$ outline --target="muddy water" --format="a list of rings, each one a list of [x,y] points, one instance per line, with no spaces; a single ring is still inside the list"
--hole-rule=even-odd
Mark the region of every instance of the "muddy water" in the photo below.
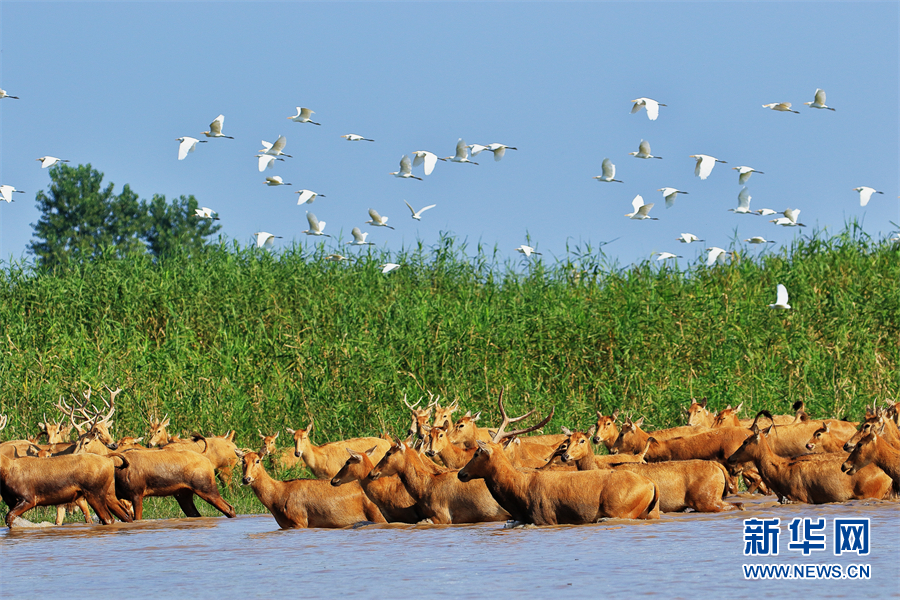
[[[93,598],[271,598],[289,595],[298,598],[474,598],[499,593],[501,598],[548,598],[572,592],[579,597],[590,597],[727,598],[900,598],[900,503],[856,501],[839,505],[775,505],[773,497],[747,500],[746,511],[714,515],[670,514],[655,522],[612,521],[586,526],[503,530],[500,524],[440,527],[426,526],[370,526],[349,530],[279,530],[270,515],[150,521],[101,527],[74,523],[58,527],[0,530],[0,598],[88,597]],[[870,580],[814,581],[745,581],[741,566],[745,563],[871,564]],[[776,557],[743,557],[743,519],[781,517],[780,555]],[[833,556],[832,518],[870,518],[870,556]],[[807,557],[786,548],[790,538],[787,525],[793,517],[827,518],[826,550]]]

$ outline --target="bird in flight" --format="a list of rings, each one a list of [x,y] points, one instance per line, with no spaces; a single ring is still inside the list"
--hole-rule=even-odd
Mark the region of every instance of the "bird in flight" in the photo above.
[[[275,161],[283,161],[285,160],[272,155],[266,154],[257,155],[258,161],[258,169],[260,173],[267,169],[271,169],[274,165]]]
[[[646,159],[653,158],[662,159],[662,157],[652,155],[650,145],[648,141],[642,140],[639,145],[639,150],[636,152],[630,152],[629,154],[638,158]]]
[[[456,153],[454,156],[450,157],[439,158],[439,160],[462,163],[479,164],[468,159],[468,147],[462,138],[460,138],[456,146]]]
[[[48,168],[58,163],[67,163],[71,161],[49,156],[45,156],[37,159],[36,160],[41,162],[41,168]],[[189,139],[194,139],[192,138],[186,138]],[[182,158],[180,156],[179,160]],[[194,140],[195,143],[197,140]]]
[[[279,136],[274,143],[270,143],[263,140],[261,142],[263,149],[259,151],[262,154],[276,156],[285,156],[290,158],[294,157],[283,152],[283,150],[286,145],[286,138],[283,136]]]
[[[294,193],[299,194],[298,199],[298,205],[309,203],[309,204],[313,203],[316,197],[320,196],[325,198],[325,194],[319,194],[310,190],[304,189]]]
[[[369,208],[368,212],[372,220],[366,221],[366,224],[379,227],[387,227],[393,230],[396,229],[388,224],[387,226],[388,217],[382,217],[375,209]]]
[[[199,218],[205,219],[216,220],[221,220],[217,215],[216,211],[214,211],[210,208],[206,207],[201,207],[196,209],[195,210],[195,216]]]
[[[438,159],[436,155],[428,151],[416,151],[412,153],[414,155],[413,166],[420,166],[424,161],[424,173],[426,176],[432,173]]]
[[[494,155],[494,160],[499,161],[503,158],[507,149],[516,150],[518,149],[515,147],[510,147],[506,145],[498,143],[492,143],[483,148],[486,150],[491,151]],[[474,151],[472,155],[475,155]]]
[[[12,194],[15,193],[25,193],[24,191],[15,189],[12,185],[0,185],[0,198],[8,203],[10,203],[14,201]]]
[[[759,171],[747,166],[740,166],[738,167],[732,167],[732,170],[737,170],[739,173],[739,184],[744,185],[753,173],[757,173],[764,174],[763,172]]]
[[[775,243],[774,241],[770,241],[761,236],[753,236],[750,238],[742,240],[752,244],[758,244]]]
[[[656,190],[662,192],[664,198],[666,203],[666,209],[671,208],[674,204],[676,198],[678,193],[684,194],[688,193],[669,187],[666,187]]]
[[[660,106],[668,106],[649,98],[639,98],[635,100],[632,100],[633,105],[631,110],[631,114],[637,113],[640,109],[645,108],[649,120],[657,120]]]
[[[658,220],[657,218],[649,217],[649,211],[653,208],[654,203],[645,204],[641,195],[637,195],[632,201],[632,205],[634,210],[632,213],[628,213],[623,215],[634,220]]]
[[[859,193],[860,201],[860,206],[865,207],[868,203],[872,195],[876,193],[879,194],[883,194],[883,191],[878,191],[871,187],[861,186],[853,189]]]
[[[275,238],[280,239],[283,237],[281,236],[276,236],[270,233],[262,231],[262,232],[253,233],[256,238],[256,243],[258,248],[267,247],[271,247],[274,243]]]
[[[716,162],[727,164],[726,161],[720,160],[714,157],[707,155],[698,154],[689,156],[696,159],[695,171],[695,175],[700,177],[701,180],[705,180],[711,173]]]
[[[729,209],[728,210],[737,214],[749,214],[750,212],[749,205],[752,198],[748,190],[745,186],[740,192],[738,196],[739,204],[737,208]]]
[[[411,218],[417,220],[421,220],[422,213],[436,206],[436,204],[429,205],[417,211],[407,202],[404,199],[404,202],[410,210],[412,214]]]
[[[383,275],[389,273],[401,267],[401,265],[394,263],[385,263],[379,266],[381,267]]]
[[[355,134],[348,134],[340,136],[349,141],[365,141],[374,142],[374,139],[363,138],[365,137]]]
[[[618,182],[622,183],[622,181],[615,179],[616,167],[609,158],[604,158],[602,162],[602,175],[592,177],[601,182]]]
[[[414,175],[413,175],[411,171],[412,165],[411,159],[408,155],[404,155],[400,161],[400,167],[399,171],[388,173],[394,176],[400,178],[409,178],[416,179],[421,181],[423,179]]]
[[[821,89],[817,89],[814,97],[814,101],[810,102],[803,103],[811,108],[821,109],[825,109],[833,111],[837,110],[825,104],[826,100],[826,93]]]
[[[309,229],[301,232],[307,235],[331,237],[330,235],[324,233],[325,221],[319,221],[313,213],[307,212],[306,214],[309,225]]]
[[[518,252],[525,255],[526,258],[529,258],[532,254],[537,255],[541,255],[541,253],[536,251],[533,247],[529,246],[523,244],[514,249]]]
[[[287,119],[291,120],[295,122],[306,123],[310,123],[316,125],[322,125],[318,123],[311,120],[311,115],[316,113],[308,108],[296,107],[297,115],[287,117]]]
[[[785,286],[779,283],[776,290],[776,302],[768,305],[769,308],[785,310],[791,309],[791,307],[788,303],[789,300],[788,293]]]
[[[0,90],[0,99],[7,98],[15,99],[19,99],[19,97],[9,95],[5,90],[1,89]]]
[[[207,137],[216,138],[220,137],[222,138],[235,139],[231,136],[227,136],[222,133],[222,129],[224,124],[224,115],[220,114],[210,125],[210,131],[200,132]]]
[[[706,240],[699,239],[696,235],[689,233],[681,233],[679,237],[675,239],[682,243],[688,244],[697,241],[701,242]]]
[[[291,183],[287,183],[283,182],[283,179],[279,176],[268,176],[263,183],[271,187],[285,185],[292,185]]]
[[[772,109],[771,110],[783,112],[790,112],[794,113],[799,114],[799,112],[791,109],[792,104],[789,102],[783,102],[779,103],[775,103],[765,104],[761,107]]]
[[[355,227],[350,231],[354,239],[355,240],[346,242],[347,245],[361,246],[366,245],[376,245],[372,242],[367,242],[366,239],[369,233],[367,232],[362,232],[359,227]]]

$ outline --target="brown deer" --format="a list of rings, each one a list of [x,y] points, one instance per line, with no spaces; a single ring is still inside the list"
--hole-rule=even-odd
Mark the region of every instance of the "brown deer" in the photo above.
[[[64,426],[64,422],[52,422],[48,421],[44,413],[44,421],[37,424],[39,429],[39,437],[46,435],[48,445],[58,444],[67,442],[73,426]]]
[[[716,417],[707,408],[707,398],[705,397],[699,401],[692,398],[687,409],[685,411],[688,418],[688,425],[693,426],[699,426],[707,428],[711,428]]]
[[[0,455],[0,494],[10,510],[5,518],[7,526],[12,527],[16,517],[36,506],[50,506],[67,504],[82,496],[94,510],[104,525],[114,522],[113,515],[126,522],[132,522],[130,514],[116,497],[114,486],[114,473],[129,467],[129,461],[119,453],[108,457],[87,453],[41,458],[30,457],[10,458]]]
[[[596,411],[597,419],[595,426],[595,431],[591,441],[595,446],[599,446],[602,442],[608,453],[619,436],[619,430],[615,423],[619,415],[619,409],[615,409],[611,415],[602,415],[600,411]]]
[[[851,452],[862,438],[872,433],[882,425],[885,425],[885,429],[881,435],[882,439],[891,445],[900,448],[900,431],[897,426],[884,410],[878,408],[874,406],[870,409],[867,407],[864,421],[859,424],[857,430],[843,446],[844,451]]]
[[[385,518],[374,503],[368,499],[358,484],[348,484],[337,487],[325,480],[298,479],[286,481],[279,481],[269,476],[261,462],[260,456],[255,452],[244,452],[239,450],[235,453],[242,460],[243,484],[250,485],[255,495],[273,516],[281,529],[314,527],[331,528],[347,527],[362,521],[385,523]]]
[[[900,496],[900,449],[888,444],[881,436],[886,425],[882,425],[878,433],[874,432],[868,434],[857,443],[847,459],[841,464],[841,470],[848,475],[854,475],[862,469],[872,464],[876,465],[892,479],[892,494],[895,498]]]
[[[374,480],[393,475],[397,475],[409,494],[416,502],[417,511],[437,524],[495,522],[509,520],[509,514],[498,505],[482,482],[465,483],[457,478],[457,471],[453,470],[435,475],[425,468],[419,454],[404,442],[397,441],[388,450],[383,457],[370,473],[369,477]]]
[[[273,435],[266,435],[258,430],[263,445],[258,453],[261,458],[268,457],[273,468],[276,473],[296,467],[301,468],[305,466],[302,460],[295,455],[293,447],[283,448],[277,448],[276,441],[279,436],[280,432],[277,432]]]
[[[369,476],[374,467],[371,458],[376,452],[374,447],[362,454],[348,449],[350,456],[344,465],[331,481],[332,486],[338,486],[355,481],[362,487],[364,493],[379,509],[388,522],[417,523],[428,518],[419,508],[415,500],[408,492],[398,476],[383,476],[373,480]]]
[[[204,436],[197,433],[193,433],[190,440],[174,440],[169,437],[167,443],[161,444],[161,448],[167,451],[183,452],[187,451],[201,454],[210,460],[220,481],[230,490],[233,484],[233,468],[238,463],[234,451],[238,448],[234,442],[235,433],[233,430],[221,436]]]
[[[231,519],[236,515],[233,507],[222,498],[218,490],[212,463],[204,456],[195,452],[178,452],[161,449],[149,449],[147,450],[130,450],[125,453],[129,464],[127,468],[116,471],[115,483],[116,495],[132,503],[135,520],[142,520],[143,498],[147,496],[173,496],[187,517],[201,517],[192,500],[194,493]]]
[[[815,430],[805,445],[805,449],[810,452],[823,453],[827,453],[842,452],[844,444],[850,439],[845,433],[839,434],[832,429],[828,422],[822,422],[821,426]]]
[[[538,470],[530,471],[516,470],[498,444],[504,439],[542,427],[552,418],[553,411],[537,425],[530,428],[503,433],[510,420],[505,411],[501,396],[498,402],[503,421],[492,442],[478,442],[478,449],[466,466],[456,474],[464,482],[483,479],[492,496],[518,522],[542,525],[591,523],[605,517],[640,518],[659,518],[659,491],[657,486],[647,478],[632,473],[607,470],[569,471]]]
[[[799,456],[808,453],[807,444],[815,432],[824,425],[828,425],[829,429],[836,436],[848,440],[856,430],[857,424],[833,419],[828,419],[823,421],[807,419],[807,420],[778,426],[774,431],[774,435],[768,440],[768,444],[772,451],[781,456],[788,458]],[[768,414],[768,411],[761,411],[757,416]]]
[[[574,465],[578,470],[608,469],[617,464],[628,462],[643,463],[649,444],[639,454],[599,455],[594,454],[592,440],[596,438],[593,425],[587,432],[577,431],[571,431],[564,427],[561,429],[569,436],[557,449],[554,453],[554,457],[559,457],[564,465]],[[552,459],[540,469],[544,469],[552,466]]]
[[[750,434],[742,444],[727,460],[730,465],[752,461],[765,481],[782,503],[797,502],[816,504],[846,501],[850,499],[873,498],[881,499],[891,491],[892,479],[874,465],[869,465],[851,477],[844,476],[840,470],[845,458],[843,454],[823,454],[806,456],[799,459],[791,459],[780,456],[771,449],[768,443],[772,431],[777,427],[773,424],[764,432],[755,425],[751,427]]]
[[[643,416],[634,422],[627,416],[618,437],[609,451],[613,454],[625,453],[634,454],[644,448],[648,440],[651,436],[658,441],[698,434],[706,429],[699,426],[683,426],[653,431],[648,433],[639,428],[643,423]]]
[[[293,435],[295,446],[295,456],[303,459],[308,467],[318,479],[331,479],[340,469],[346,461],[346,448],[359,452],[364,452],[373,446],[377,448],[376,455],[379,460],[391,445],[389,441],[373,437],[354,438],[315,446],[311,441],[310,436],[313,430],[313,422],[311,419],[307,428],[295,430],[288,428],[287,431]]]
[[[452,413],[458,410],[458,400],[454,400],[452,404],[446,407],[441,407],[437,400],[440,398],[438,395],[434,408],[434,418],[432,424],[433,427],[440,427],[446,424],[451,430],[453,426]]]
[[[424,408],[417,408],[422,401],[421,397],[414,405],[410,405],[404,393],[403,402],[410,410],[412,422],[406,435],[423,440],[425,433],[424,429],[428,425],[433,407],[436,405],[438,400],[432,397],[431,402]]]
[[[476,413],[473,417],[469,411],[459,419],[456,424],[450,428],[449,437],[450,442],[465,449],[476,449],[476,441],[491,441],[493,433],[486,428],[477,427],[475,423],[480,418],[481,412]],[[546,455],[552,453],[559,444],[565,440],[565,434],[545,434],[547,435],[525,436],[518,438],[525,444],[543,446],[535,449],[546,458]],[[533,411],[511,421],[515,422],[527,418]],[[500,390],[501,399],[504,390]]]

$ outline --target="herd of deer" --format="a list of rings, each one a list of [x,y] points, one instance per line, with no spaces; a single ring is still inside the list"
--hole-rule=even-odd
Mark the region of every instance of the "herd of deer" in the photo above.
[[[554,411],[532,427],[505,431],[534,412],[510,419],[499,394],[498,404],[502,422],[495,430],[477,426],[481,413],[452,420],[459,403],[444,407],[432,396],[428,406],[410,405],[411,424],[404,441],[386,436],[347,439],[318,446],[312,443],[313,422],[304,429],[286,429],[293,437],[293,448],[276,448],[277,435],[263,435],[261,450],[238,449],[233,434],[182,439],[168,435],[169,418],[150,419],[150,438],[145,448],[139,438],[112,439],[109,430],[117,388],[100,409],[90,404],[90,389],[73,407],[60,400],[57,406],[71,423],[71,428],[44,420],[35,439],[0,442],[0,492],[9,509],[5,523],[12,528],[16,518],[35,506],[57,506],[57,524],[62,524],[66,505],[77,504],[90,523],[90,506],[103,524],[142,519],[142,499],[147,496],[173,496],[187,517],[200,516],[192,499],[196,494],[230,518],[236,511],[220,496],[215,476],[230,487],[233,469],[240,459],[244,485],[248,485],[282,528],[349,526],[362,521],[442,524],[509,521],[539,525],[592,523],[605,518],[654,519],[662,512],[684,511],[717,512],[743,508],[724,500],[743,477],[749,492],[775,493],[781,502],[827,503],[860,498],[893,499],[900,497],[900,438],[897,403],[869,407],[860,424],[833,419],[812,420],[799,402],[793,415],[774,415],[763,409],[751,420],[738,419],[739,406],[712,413],[704,401],[692,401],[686,410],[689,425],[649,432],[642,431],[643,418],[618,422],[619,410],[605,416],[598,411],[596,424],[586,431],[563,430],[561,434],[525,436],[549,423]],[[280,481],[268,475],[265,459],[277,472],[302,462],[317,478]],[[64,441],[72,427],[78,432],[76,442]],[[596,455],[593,446],[603,444],[610,454]],[[0,414],[0,430],[8,421]],[[37,443],[46,434],[47,444]]]

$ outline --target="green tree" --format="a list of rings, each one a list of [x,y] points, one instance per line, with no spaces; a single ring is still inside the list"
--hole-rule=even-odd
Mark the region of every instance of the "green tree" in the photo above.
[[[181,196],[170,204],[163,195],[154,195],[151,201],[145,204],[147,219],[144,235],[149,251],[156,256],[161,256],[178,251],[192,252],[201,248],[206,242],[205,238],[219,231],[221,227],[211,219],[201,219],[194,214],[199,205],[194,196]]]

